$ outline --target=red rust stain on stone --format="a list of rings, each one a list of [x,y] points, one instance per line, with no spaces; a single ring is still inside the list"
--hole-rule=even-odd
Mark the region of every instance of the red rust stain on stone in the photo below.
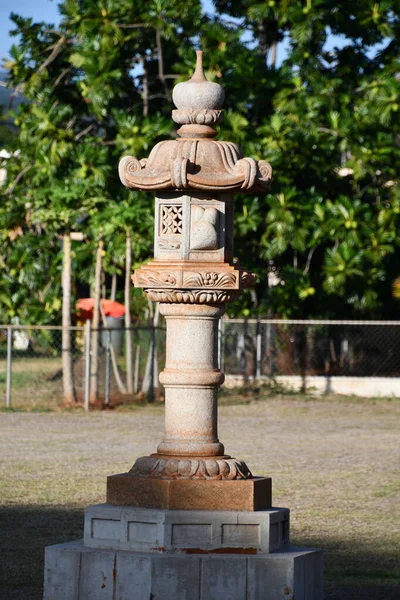
[[[248,548],[236,548],[228,547],[226,548],[219,548],[208,550],[196,548],[186,548],[181,550],[187,554],[250,554],[252,555],[257,554],[257,549],[252,547]]]
[[[284,589],[284,595],[287,596],[291,595],[292,591],[290,587],[286,586]]]

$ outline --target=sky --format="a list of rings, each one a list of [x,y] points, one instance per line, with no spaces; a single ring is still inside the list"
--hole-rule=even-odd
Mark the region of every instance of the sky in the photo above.
[[[0,0],[0,60],[9,56],[9,50],[12,44],[15,43],[16,38],[9,36],[9,30],[13,28],[13,24],[8,17],[12,11],[24,17],[33,17],[35,21],[45,21],[51,23],[57,23],[59,20],[59,15],[57,7],[58,2],[54,0]]]
[[[25,17],[31,17],[36,21],[43,21],[56,24],[59,20],[59,15],[57,7],[58,0],[0,0],[0,60],[9,56],[9,50],[12,44],[16,42],[16,38],[9,36],[9,31],[14,26],[9,19],[9,13],[14,12]],[[335,46],[342,47],[347,43],[345,39],[337,36],[331,36],[328,41],[326,48],[328,51]],[[278,46],[278,65],[284,59],[286,51],[287,43],[284,42]],[[214,12],[211,0],[201,0],[206,12],[210,14]]]

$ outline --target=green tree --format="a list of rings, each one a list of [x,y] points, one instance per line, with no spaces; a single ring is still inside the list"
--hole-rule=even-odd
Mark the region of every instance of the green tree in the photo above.
[[[67,0],[60,4],[61,22],[59,27],[11,15],[21,42],[11,49],[11,60],[9,64],[11,85],[19,87],[28,101],[20,110],[15,124],[19,127],[19,153],[7,162],[7,183],[3,192],[3,217],[7,218],[9,207],[13,205],[16,224],[24,234],[35,229],[44,253],[49,236],[63,241],[63,325],[64,389],[67,402],[74,398],[72,377],[71,344],[67,328],[71,321],[72,266],[80,254],[72,256],[71,231],[81,231],[92,246],[101,235],[104,245],[116,250],[113,256],[120,256],[125,245],[127,228],[134,232],[132,253],[134,262],[143,261],[152,248],[152,212],[145,194],[130,195],[119,182],[117,171],[118,160],[123,152],[146,153],[158,138],[172,134],[172,123],[160,111],[169,112],[171,76],[166,67],[176,60],[181,49],[195,32],[201,14],[199,4],[189,7],[183,2],[175,2],[172,10],[168,2],[132,3],[125,0],[89,1]],[[49,316],[31,312],[24,314],[26,320],[42,321]],[[120,265],[113,257],[105,263],[113,273]],[[138,79],[132,71],[136,64],[141,66],[144,75]],[[49,286],[59,296],[59,280]],[[19,289],[18,279],[14,277],[9,286]],[[120,217],[125,206],[123,224]],[[1,298],[0,302],[8,302],[8,297]],[[43,313],[49,309],[42,303]],[[79,267],[80,278],[85,272]],[[123,242],[117,231],[123,232]]]
[[[398,256],[399,194],[396,177],[399,167],[399,7],[392,1],[357,0],[339,8],[329,0],[293,1],[216,0],[216,17],[205,17],[198,1],[189,5],[181,0],[138,2],[123,0],[65,0],[59,5],[62,19],[59,27],[13,16],[21,42],[12,48],[11,77],[31,102],[18,111],[20,154],[8,162],[8,176],[0,218],[8,223],[10,206],[15,219],[9,231],[18,226],[43,240],[65,235],[74,230],[82,231],[88,240],[83,249],[73,248],[73,261],[83,279],[95,270],[86,250],[93,251],[100,234],[104,238],[104,269],[109,273],[124,273],[126,230],[131,232],[133,267],[150,256],[152,244],[152,196],[126,192],[116,176],[117,161],[124,152],[145,157],[158,140],[175,135],[170,115],[172,87],[177,78],[186,79],[193,69],[193,48],[200,46],[206,51],[207,77],[222,81],[226,89],[225,119],[220,129],[220,138],[238,141],[246,155],[269,159],[274,169],[273,185],[268,196],[236,196],[236,249],[243,263],[260,275],[257,290],[234,308],[237,312],[297,316],[390,316],[395,307],[390,291]],[[345,41],[343,47],[327,50],[326,42],[333,33]],[[59,297],[59,281],[55,278],[47,294]],[[280,41],[287,40],[287,57],[280,63]],[[10,292],[17,293],[18,280],[10,278]]]
[[[360,0],[338,7],[336,3],[325,0],[301,2],[272,1],[263,3],[250,0],[217,0],[215,4],[223,21],[227,15],[238,18],[253,48],[252,68],[238,72],[249,102],[236,104],[241,120],[235,115],[236,120],[247,133],[241,143],[247,154],[269,158],[274,170],[272,189],[267,197],[242,197],[237,200],[237,249],[249,268],[255,265],[259,276],[258,311],[265,314],[268,310],[279,316],[391,316],[396,309],[391,298],[390,289],[399,255],[399,189],[396,178],[399,167],[399,49],[400,11],[397,3]],[[286,59],[277,67],[276,44],[284,38],[289,46]],[[343,47],[325,48],[331,34],[341,36]],[[275,286],[268,289],[265,273],[268,265],[274,269]]]

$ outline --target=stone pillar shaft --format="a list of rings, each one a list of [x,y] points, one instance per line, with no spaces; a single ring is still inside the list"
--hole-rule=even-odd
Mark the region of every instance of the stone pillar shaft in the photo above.
[[[160,381],[165,387],[165,435],[157,450],[160,455],[213,456],[222,456],[225,448],[217,439],[217,389],[223,381],[223,375],[217,366],[217,347],[218,321],[224,310],[222,306],[165,304],[160,303],[160,312],[165,316],[167,325],[167,343],[166,366],[160,377]]]

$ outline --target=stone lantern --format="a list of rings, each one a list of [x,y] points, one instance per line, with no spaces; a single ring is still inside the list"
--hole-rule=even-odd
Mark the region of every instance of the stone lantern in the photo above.
[[[224,313],[226,304],[254,282],[254,276],[242,269],[233,259],[233,217],[234,193],[266,191],[273,171],[267,162],[243,157],[235,143],[216,140],[215,124],[221,119],[224,96],[223,87],[205,79],[200,50],[194,75],[190,80],[174,87],[172,119],[180,126],[177,139],[159,142],[153,149],[148,159],[122,158],[119,168],[120,178],[129,189],[155,191],[154,260],[136,271],[132,278],[134,285],[142,288],[149,299],[159,303],[167,324],[166,363],[159,380],[165,386],[165,432],[154,453],[137,459],[129,472],[107,477],[107,503],[86,508],[84,541],[46,548],[45,599],[50,600],[114,599],[123,600],[279,600],[322,600],[322,554],[320,550],[295,548],[289,546],[289,510],[284,508],[272,508],[270,477],[254,477],[243,460],[227,455],[218,437],[217,418],[217,392],[225,377],[218,367],[218,322]]]
[[[181,126],[178,130],[179,139],[159,142],[154,148],[148,159],[140,160],[127,156],[120,161],[119,171],[122,182],[131,189],[155,190],[154,260],[135,272],[132,278],[135,286],[142,288],[149,299],[160,303],[160,313],[166,317],[167,331],[166,367],[159,377],[165,388],[165,434],[154,455],[138,459],[128,475],[109,478],[108,497],[112,503],[142,503],[137,478],[147,480],[142,484],[146,494],[152,493],[154,507],[173,508],[152,490],[170,489],[170,481],[186,480],[185,508],[230,508],[221,504],[221,481],[250,480],[244,487],[249,495],[247,506],[253,508],[255,486],[266,498],[270,480],[256,481],[243,461],[225,455],[223,444],[218,440],[217,423],[217,391],[224,379],[217,363],[217,343],[218,323],[227,302],[237,297],[241,290],[253,282],[254,277],[233,262],[233,208],[235,191],[258,191],[268,188],[271,176],[271,166],[266,162],[243,157],[234,143],[215,140],[216,132],[213,126],[221,119],[224,90],[220,85],[206,80],[202,64],[202,52],[198,50],[196,69],[192,79],[174,87],[173,100],[178,109],[172,112],[173,120]],[[205,490],[204,506],[199,506],[198,489]],[[207,486],[198,486],[199,481],[208,481]],[[227,504],[235,503],[236,494]]]

